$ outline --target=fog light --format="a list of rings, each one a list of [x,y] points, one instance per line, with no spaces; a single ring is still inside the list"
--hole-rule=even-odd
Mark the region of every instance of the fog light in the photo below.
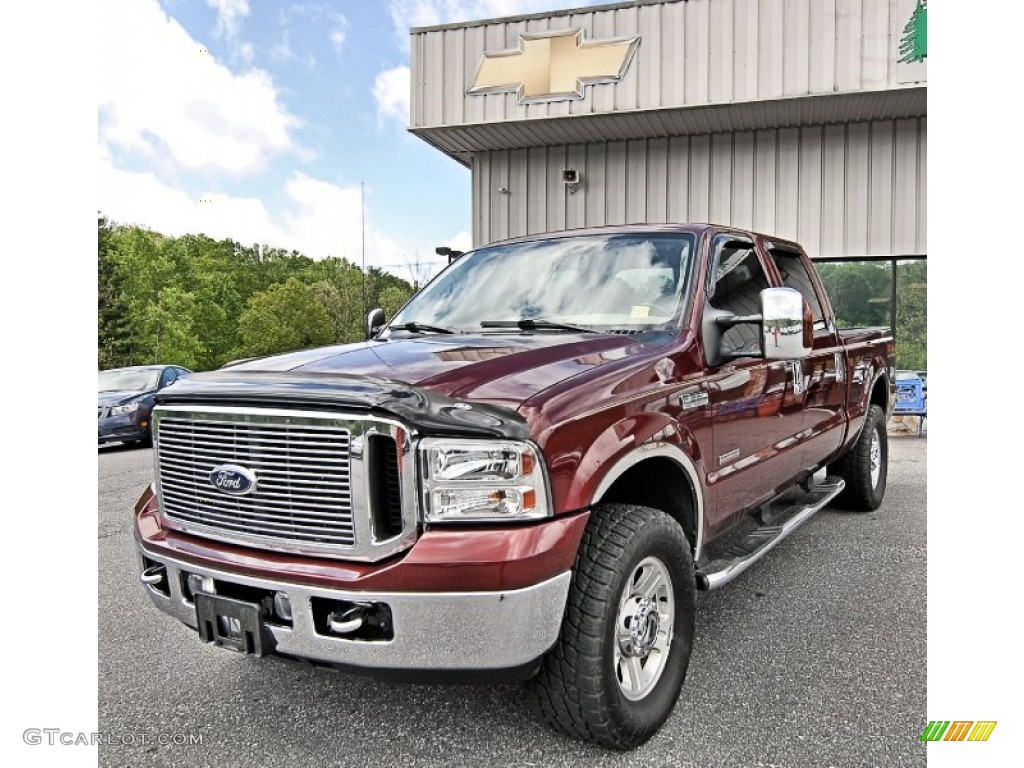
[[[286,621],[291,622],[293,618],[292,613],[292,608],[289,597],[283,592],[275,592],[273,598],[273,603],[275,614],[280,618]]]
[[[216,590],[213,577],[207,576],[202,576],[198,574],[188,574],[187,581],[187,587],[191,597],[199,593],[216,594]]]

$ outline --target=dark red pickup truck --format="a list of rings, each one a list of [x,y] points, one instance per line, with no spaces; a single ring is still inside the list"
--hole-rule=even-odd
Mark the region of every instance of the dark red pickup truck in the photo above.
[[[154,412],[155,482],[136,506],[144,589],[158,608],[196,629],[203,640],[233,650],[409,678],[430,675],[460,679],[526,677],[543,717],[565,733],[615,748],[632,748],[655,733],[677,700],[689,663],[694,632],[695,591],[727,584],[827,502],[862,511],[878,508],[886,488],[886,418],[893,401],[893,340],[886,329],[840,331],[812,263],[795,242],[709,225],[645,225],[545,235],[487,246],[457,259],[386,324],[375,310],[368,341],[265,358],[186,378],[161,392]]]

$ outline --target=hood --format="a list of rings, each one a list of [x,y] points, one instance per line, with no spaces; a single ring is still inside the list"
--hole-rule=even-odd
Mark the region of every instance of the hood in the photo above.
[[[329,374],[333,373],[402,382],[458,400],[476,400],[516,408],[525,400],[570,377],[623,358],[637,351],[667,342],[670,334],[650,333],[634,335],[556,333],[540,332],[516,334],[426,335],[321,348],[259,359],[232,366],[226,370],[233,373],[247,371]]]
[[[151,391],[149,390],[134,391],[128,390],[119,390],[117,391],[107,391],[98,393],[98,404],[100,407],[117,405],[143,397]]]

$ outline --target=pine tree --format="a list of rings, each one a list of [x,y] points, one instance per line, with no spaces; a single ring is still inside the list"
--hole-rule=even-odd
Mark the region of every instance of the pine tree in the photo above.
[[[917,5],[903,31],[904,35],[900,42],[899,52],[900,56],[898,63],[914,63],[924,61],[927,57],[927,0],[918,0]]]

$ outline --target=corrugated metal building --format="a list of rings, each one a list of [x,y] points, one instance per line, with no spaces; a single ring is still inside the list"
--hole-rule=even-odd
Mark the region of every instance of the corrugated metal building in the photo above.
[[[800,241],[814,258],[926,255],[926,64],[910,60],[902,41],[919,0],[639,0],[626,3],[412,30],[411,131],[473,170],[473,244],[550,230],[636,222],[707,221],[751,228]],[[565,170],[578,172],[577,184],[566,183]]]

